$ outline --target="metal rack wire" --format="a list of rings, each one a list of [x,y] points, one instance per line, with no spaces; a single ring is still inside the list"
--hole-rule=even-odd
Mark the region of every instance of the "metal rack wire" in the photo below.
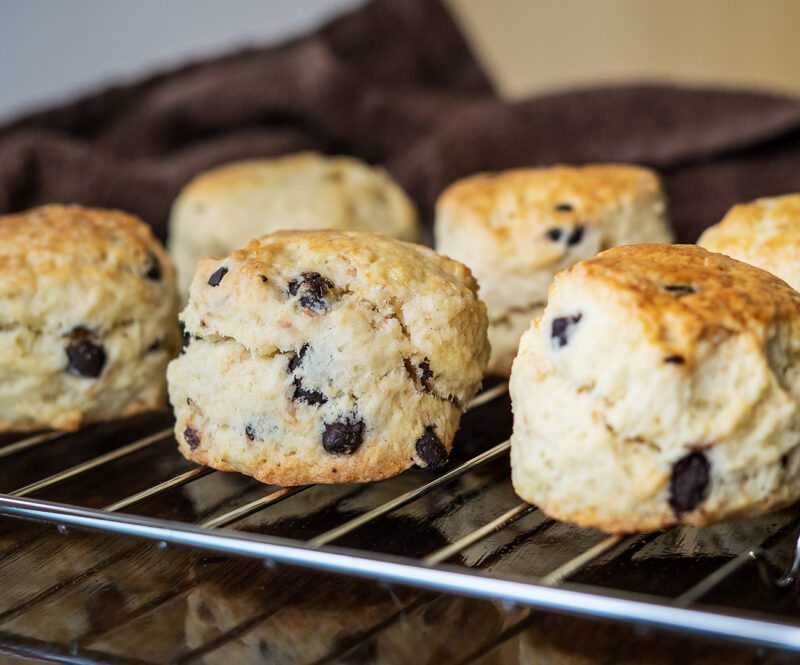
[[[609,557],[647,536],[608,536],[537,578],[501,575],[445,563],[450,559],[536,510],[534,506],[520,502],[453,541],[417,559],[340,547],[334,543],[349,534],[508,454],[509,442],[505,440],[424,483],[307,540],[302,541],[241,531],[230,525],[309,489],[305,487],[273,489],[250,501],[195,524],[119,512],[144,500],[220,472],[200,467],[185,471],[98,509],[30,498],[33,494],[169,439],[173,431],[168,427],[1,495],[0,514],[59,525],[76,527],[275,562],[279,562],[390,583],[583,615],[645,624],[800,652],[800,624],[722,607],[697,606],[708,594],[744,567],[759,559],[763,542],[751,543],[676,597],[668,598],[566,581],[599,557]],[[25,438],[0,448],[0,458],[22,454],[58,439],[62,434],[46,433]],[[785,575],[771,581],[777,587],[791,587],[800,567],[800,543],[798,539],[791,567]],[[505,383],[480,393],[468,407],[477,410],[508,391]],[[783,534],[797,526],[792,521],[779,529]]]

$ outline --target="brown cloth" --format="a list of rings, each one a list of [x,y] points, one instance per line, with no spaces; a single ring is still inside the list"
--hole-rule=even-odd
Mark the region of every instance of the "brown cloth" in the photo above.
[[[236,159],[275,155],[311,148],[333,154],[351,154],[387,167],[418,202],[429,224],[436,196],[450,181],[473,172],[527,165],[613,161],[641,163],[656,168],[664,176],[680,241],[691,242],[736,201],[800,190],[800,101],[769,94],[644,85],[591,89],[541,96],[512,104],[498,99],[443,6],[436,0],[376,0],[310,35],[276,47],[252,49],[155,76],[137,84],[112,88],[73,103],[30,115],[0,128],[0,212],[15,211],[47,202],[71,202],[124,209],[142,215],[164,238],[170,203],[184,183],[201,170]]]

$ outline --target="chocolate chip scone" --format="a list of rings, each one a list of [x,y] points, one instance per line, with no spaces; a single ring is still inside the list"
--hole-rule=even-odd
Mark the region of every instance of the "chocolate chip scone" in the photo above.
[[[177,264],[179,289],[186,296],[199,260],[206,256],[223,256],[245,245],[253,238],[279,230],[334,229],[364,230],[412,241],[419,235],[416,209],[405,193],[384,170],[370,166],[354,157],[327,157],[310,151],[278,158],[238,162],[222,166],[199,175],[185,187],[173,205],[170,221],[169,248]]]
[[[456,182],[441,195],[437,203],[435,226],[436,250],[470,266],[480,285],[480,295],[487,305],[489,316],[489,335],[492,351],[488,369],[491,374],[508,375],[521,337],[533,317],[540,315],[547,301],[547,291],[554,275],[568,264],[594,256],[598,252],[618,245],[651,242],[671,242],[672,236],[665,214],[665,201],[659,177],[652,171],[641,167],[609,164],[512,170],[495,174],[477,174]]]
[[[193,340],[168,369],[169,394],[177,416],[176,431],[182,453],[188,458],[219,469],[240,471],[265,482],[283,485],[373,481],[395,475],[414,464],[434,468],[446,462],[461,413],[480,385],[488,356],[486,308],[476,295],[477,285],[466,267],[423,247],[364,232],[279,232],[256,240],[224,259],[206,258],[200,262],[182,318]]]
[[[774,509],[800,499],[800,294],[766,271],[695,246],[643,245],[613,248],[556,275],[547,307],[523,337],[512,371],[510,387],[514,417],[512,444],[512,479],[516,492],[552,517],[613,532],[656,530],[676,524],[702,525]]]
[[[106,420],[166,406],[165,366],[180,348],[174,266],[146,223],[124,212],[70,206],[50,205],[0,218],[0,430],[28,430],[45,427],[68,430],[77,429],[82,423]]]
[[[734,206],[719,223],[706,230],[697,241],[699,245],[711,251],[722,253],[766,270],[778,276],[795,289],[800,289],[800,194],[793,194],[778,197],[764,198]]]

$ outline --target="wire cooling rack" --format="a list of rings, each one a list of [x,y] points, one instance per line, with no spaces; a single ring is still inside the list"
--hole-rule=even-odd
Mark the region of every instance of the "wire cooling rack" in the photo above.
[[[161,428],[0,495],[0,515],[55,524],[61,529],[76,527],[221,553],[366,578],[377,581],[591,617],[631,622],[800,652],[800,613],[785,595],[795,594],[794,581],[800,566],[800,545],[794,535],[800,522],[800,512],[794,509],[742,524],[724,525],[713,532],[684,528],[663,533],[626,536],[595,533],[579,551],[566,553],[555,567],[536,575],[507,568],[499,572],[474,564],[476,558],[462,556],[512,528],[525,531],[523,521],[538,510],[522,501],[502,510],[430,552],[416,557],[336,545],[348,536],[492,464],[504,463],[510,450],[508,440],[493,444],[423,482],[305,540],[239,530],[235,525],[306,491],[308,487],[280,488],[265,487],[257,497],[197,522],[157,518],[130,512],[153,498],[190,485],[213,474],[232,476],[199,466],[170,476],[99,509],[33,497],[172,439],[172,427]],[[12,441],[0,448],[0,463],[46,449],[70,434],[44,433]],[[683,563],[697,561],[685,583],[668,579],[642,594],[646,580],[672,576],[658,567],[668,567],[670,548],[678,549]],[[474,416],[498,399],[508,399],[506,382],[481,392],[468,407]],[[523,536],[542,539],[555,522],[539,514],[538,526]],[[661,540],[656,556],[645,554]],[[178,455],[171,446],[164,454]]]

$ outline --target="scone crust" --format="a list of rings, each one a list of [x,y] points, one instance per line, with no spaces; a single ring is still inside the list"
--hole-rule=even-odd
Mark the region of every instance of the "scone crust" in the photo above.
[[[719,223],[706,230],[697,241],[699,245],[711,251],[722,253],[766,270],[778,276],[795,289],[800,289],[800,193],[776,197],[764,198],[733,206]]]
[[[491,352],[489,373],[508,375],[520,337],[533,318],[541,314],[553,276],[569,264],[593,256],[600,251],[616,245],[652,242],[671,242],[672,234],[666,218],[664,192],[658,175],[647,168],[616,164],[591,165],[517,169],[498,173],[481,173],[460,180],[444,191],[437,202],[434,232],[437,250],[466,264],[472,269],[481,286],[480,295],[489,308]]]
[[[147,225],[136,217],[120,211],[58,205],[48,205],[0,218],[0,396],[0,429],[22,431],[45,427],[72,430],[84,423],[126,416],[166,405],[166,385],[164,375],[167,363],[180,347],[174,265]],[[101,346],[106,357],[102,372],[94,378],[71,372],[66,348],[75,334]]]
[[[414,464],[426,465],[414,445],[429,427],[449,453],[462,410],[480,386],[488,355],[485,306],[476,296],[477,286],[468,268],[420,246],[365,232],[278,232],[258,239],[223,259],[203,258],[192,285],[190,300],[181,317],[193,339],[183,355],[170,365],[168,376],[181,452],[191,459],[217,468],[241,471],[265,482],[289,486],[317,482],[362,482],[390,477]],[[325,425],[346,419],[363,422],[363,441],[352,454],[332,454],[323,449],[321,438]],[[185,429],[198,433],[199,445],[189,446]],[[223,274],[216,287],[211,276]],[[248,441],[247,426],[255,438]]]
[[[779,508],[800,498],[800,294],[768,272],[695,246],[643,245],[614,248],[557,274],[545,312],[523,336],[510,384],[514,417],[512,444],[512,479],[517,493],[552,517],[612,532],[650,531],[678,524],[702,525]],[[684,496],[687,484],[695,493]]]
[[[344,156],[327,156],[314,152],[303,152],[276,158],[240,161],[224,165],[200,174],[187,184],[174,203],[170,217],[169,248],[177,264],[180,290],[186,295],[200,258],[207,256],[223,256],[246,245],[253,238],[280,230],[327,229],[350,229],[376,232],[412,242],[419,236],[419,223],[415,206],[397,183],[382,168],[370,166],[356,158]]]

